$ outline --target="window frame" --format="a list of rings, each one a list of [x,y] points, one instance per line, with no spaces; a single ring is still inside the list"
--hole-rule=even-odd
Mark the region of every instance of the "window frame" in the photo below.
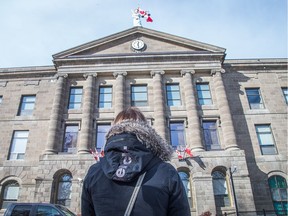
[[[72,178],[73,180],[72,174],[67,172],[63,172],[57,177],[56,182],[56,189],[55,200],[55,204],[60,204],[67,207],[70,207],[71,202],[72,188]],[[70,182],[69,191],[69,198],[66,197],[65,199],[59,199],[59,193],[61,192],[60,187],[62,184],[60,183],[68,183],[66,182]],[[63,176],[68,176],[70,177],[69,181],[61,180],[65,177]],[[66,205],[67,200],[69,201],[68,205]],[[64,200],[64,205],[63,203]]]
[[[197,95],[198,103],[200,106],[207,105],[213,105],[213,103],[211,91],[210,86],[208,82],[205,82],[201,83],[196,83],[196,87]],[[201,93],[204,92],[208,92],[210,97],[204,98],[206,97],[200,97],[200,91]],[[203,86],[205,86],[203,85],[208,86],[208,90],[203,90],[198,87]],[[205,103],[204,101],[207,100],[211,102],[209,103]],[[202,104],[200,101],[203,100],[203,102]]]
[[[81,86],[73,86],[71,87],[70,88],[69,93],[69,97],[67,109],[70,110],[78,110],[82,108],[83,92],[83,87]],[[75,98],[72,102],[72,96],[79,96],[77,95],[81,95],[81,97],[80,102],[75,101]],[[72,90],[76,90],[77,89],[81,89],[81,94],[79,93],[72,94]]]
[[[169,123],[169,130],[170,144],[173,149],[176,150],[176,149],[180,151],[180,152],[185,151],[185,149],[187,145],[186,137],[186,133],[185,128],[186,128],[185,121],[183,120],[170,120]],[[177,145],[173,145],[172,140],[173,142],[172,135],[173,135],[172,132],[176,132],[179,131],[180,131],[180,134],[182,131],[183,137],[182,136],[183,141],[183,145],[179,145],[179,139],[177,139]],[[172,130],[171,125],[175,125],[178,124],[182,124],[183,128],[183,130]],[[180,135],[178,133],[177,133],[177,135]],[[178,137],[180,136],[178,136],[176,136]]]
[[[29,130],[14,130],[13,133],[11,140],[9,152],[7,160],[23,160],[25,159],[26,150],[29,136]],[[14,151],[12,153],[12,149],[16,148],[16,147],[20,148],[19,147],[18,145],[22,145],[24,143],[18,142],[18,143],[16,142],[21,140],[24,140],[25,144],[25,150],[24,152],[20,152]],[[27,132],[27,136],[25,137],[15,137],[18,132],[20,133],[23,132]],[[11,154],[16,154],[16,159],[14,159],[12,156],[11,158]],[[21,154],[23,154],[23,158],[18,159],[20,158],[17,157]],[[26,139],[26,143],[25,141]]]
[[[108,109],[112,108],[113,104],[113,86],[100,86],[99,89],[98,105],[98,108],[102,109],[106,109],[104,108]],[[111,93],[101,93],[101,89],[111,89]],[[105,95],[111,95],[111,101],[105,101]],[[102,103],[101,99],[102,97],[101,98],[102,94],[104,96],[103,99],[104,99]],[[109,104],[111,106],[106,107],[105,104]],[[104,105],[102,108],[100,104],[103,104]]]
[[[76,155],[78,144],[78,139],[79,135],[80,125],[76,123],[67,123],[69,124],[65,124],[64,129],[63,140],[62,144],[61,153],[68,153],[73,154],[75,153]],[[67,128],[70,127],[76,127],[76,125],[78,129],[77,132],[77,137],[75,142],[73,135],[72,137],[71,144],[72,145],[70,149],[70,151],[68,147],[65,146]],[[72,144],[75,143],[75,146]],[[66,149],[66,147],[67,148],[67,152]],[[74,139],[74,143],[73,141]]]
[[[182,106],[182,100],[181,95],[180,84],[178,83],[166,83],[165,89],[166,91],[166,99],[167,103],[166,103],[168,107],[173,107]],[[172,95],[173,92],[178,92],[179,96],[179,99],[174,99]],[[168,90],[168,86],[176,86],[178,87],[178,91],[174,90]],[[169,98],[169,93],[171,93],[171,98]],[[175,101],[176,102],[179,102],[179,104],[176,103],[174,106]],[[169,103],[171,100],[172,104],[172,105]]]
[[[18,109],[17,116],[30,116],[32,115],[35,108],[36,99],[36,95],[22,95],[20,101],[19,107]],[[27,102],[23,100],[26,98],[30,98],[28,97],[33,98],[34,98],[34,101],[30,102],[30,101]],[[32,105],[32,109],[27,109],[26,110],[25,105],[29,105],[28,104]]]
[[[218,128],[219,124],[219,120],[217,119],[207,119],[203,118],[201,123],[203,138],[203,143],[206,151],[215,151],[222,150],[222,146],[221,146],[219,130]],[[209,129],[211,128],[204,128],[204,125],[207,123],[215,123],[215,128]],[[209,145],[211,143],[208,143],[205,135],[206,134],[205,131],[209,131],[209,134],[211,138],[212,143]],[[214,145],[213,140],[215,140],[215,137],[212,137],[213,133],[211,133],[211,131],[215,131],[214,134],[216,134],[216,136],[217,144],[215,144]],[[214,148],[211,147],[213,146]],[[210,145],[210,149],[209,147]]]
[[[264,101],[260,90],[260,87],[252,87],[250,88],[245,88],[245,91],[247,99],[249,106],[250,109],[252,110],[265,109]],[[250,97],[256,97],[258,96],[260,100],[260,102],[258,103],[254,103],[250,102],[249,96]],[[252,90],[257,90],[258,94],[248,94],[248,91],[251,91],[249,90],[254,91]],[[256,106],[257,104],[257,108]]]
[[[103,149],[105,145],[105,137],[107,133],[111,127],[111,123],[109,122],[110,123],[106,122],[108,123],[104,122],[100,122],[102,123],[97,123],[96,127],[96,131],[95,136],[96,134],[95,141],[95,150],[96,148],[98,152],[99,151],[103,150]],[[106,130],[108,131],[104,133],[100,133],[104,135],[104,142],[101,148],[97,148],[97,146],[99,135],[99,131],[98,133],[99,129],[98,131],[99,126],[110,126],[108,130]]]
[[[6,209],[7,206],[11,203],[17,202],[18,198],[19,198],[19,193],[20,187],[19,183],[15,180],[10,180],[6,182],[5,182],[2,187],[1,196],[1,207],[0,209]],[[16,185],[18,187],[17,198],[17,199],[6,199],[5,195],[5,191],[9,185]]]
[[[273,175],[268,178],[268,183],[271,195],[271,201],[272,199],[274,209],[276,214],[279,215],[285,215],[284,212],[286,212],[286,211],[284,206],[285,202],[287,207],[287,200],[288,202],[287,195],[287,182],[285,178],[279,175]],[[284,186],[286,187],[280,187],[277,179],[285,180],[284,181]],[[282,198],[282,195],[281,190],[285,192],[284,193],[286,192],[286,200]],[[276,185],[276,187],[272,187],[271,182],[273,178],[274,178]],[[276,205],[274,204],[280,204],[283,210],[279,209],[281,210],[276,209]],[[277,200],[275,198],[275,191],[278,195],[278,199],[280,198],[280,200]]]
[[[262,155],[277,155],[278,153],[278,149],[277,151],[275,139],[272,132],[271,125],[272,124],[255,124],[255,130],[259,146],[260,150]],[[268,135],[266,134],[270,134],[271,137],[269,137],[273,142],[273,144],[260,144],[263,143],[263,140],[262,140],[260,135]],[[272,154],[265,154],[263,151],[263,146],[264,148],[267,147],[267,148],[270,147],[270,148],[273,147],[275,151],[274,152],[276,153]],[[263,132],[258,132],[258,127],[262,127],[264,126],[269,129],[269,131]]]
[[[134,85],[131,85],[130,89],[131,91],[130,100],[131,98],[131,106],[139,107],[143,107],[148,106],[149,102],[148,104],[148,88],[147,84],[138,84]],[[135,94],[138,94],[136,93],[141,94],[146,94],[146,100],[138,100],[135,98],[137,98]],[[138,88],[136,87],[145,87],[146,89],[146,91],[136,91],[138,92],[133,91],[134,88]],[[140,105],[136,103],[143,103],[143,105]],[[133,95],[134,97],[136,100],[133,100]]]
[[[281,90],[282,88],[282,93],[285,101],[288,106],[288,87],[282,87]]]
[[[232,205],[231,195],[229,181],[228,176],[225,170],[225,173],[224,170],[214,169],[211,174],[212,178],[213,195],[214,197],[216,209],[218,208],[225,207],[231,207]],[[225,193],[217,194],[215,194],[216,180],[220,180],[218,179],[223,179],[224,185],[223,183],[223,187],[227,190],[225,190]],[[223,199],[224,207],[223,205],[219,205],[218,207],[217,203],[218,203],[220,199],[224,198]],[[222,175],[222,178],[217,178],[215,177],[215,173],[218,173]]]

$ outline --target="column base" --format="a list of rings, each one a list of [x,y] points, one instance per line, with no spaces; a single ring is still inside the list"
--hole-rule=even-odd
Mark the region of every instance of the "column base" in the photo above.
[[[55,150],[51,149],[46,149],[44,153],[44,155],[50,155],[57,154],[59,153]]]
[[[225,150],[230,151],[240,150],[240,148],[236,145],[234,146],[229,146],[225,148]]]
[[[80,149],[79,151],[78,149],[78,154],[90,154],[90,151],[87,149]]]
[[[201,152],[205,151],[203,147],[191,147],[192,152]]]

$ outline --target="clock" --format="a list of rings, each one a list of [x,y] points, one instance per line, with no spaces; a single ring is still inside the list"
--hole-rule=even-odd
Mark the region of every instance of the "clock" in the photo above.
[[[145,44],[144,41],[140,40],[141,39],[137,39],[133,41],[131,45],[132,45],[132,48],[136,51],[140,51],[144,49],[145,48]]]

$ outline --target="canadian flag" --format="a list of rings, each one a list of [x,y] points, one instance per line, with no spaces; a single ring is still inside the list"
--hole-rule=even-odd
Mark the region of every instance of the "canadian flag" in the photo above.
[[[137,11],[143,19],[145,17],[147,22],[153,22],[153,18],[152,20],[151,15],[147,12],[149,11],[146,11],[140,8],[138,8]]]
[[[183,157],[180,152],[181,151],[175,150],[176,153],[178,157],[178,159],[183,159]]]
[[[185,154],[186,153],[191,157],[193,157],[193,155],[191,151],[191,149],[186,148],[185,150]]]

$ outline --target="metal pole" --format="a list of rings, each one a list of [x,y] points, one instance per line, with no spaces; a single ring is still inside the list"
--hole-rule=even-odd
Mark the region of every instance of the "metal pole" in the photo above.
[[[231,169],[231,166],[229,169],[230,178],[233,192],[234,202],[236,212],[236,216],[239,216],[238,208],[236,195],[235,190],[233,178],[233,173]]]

